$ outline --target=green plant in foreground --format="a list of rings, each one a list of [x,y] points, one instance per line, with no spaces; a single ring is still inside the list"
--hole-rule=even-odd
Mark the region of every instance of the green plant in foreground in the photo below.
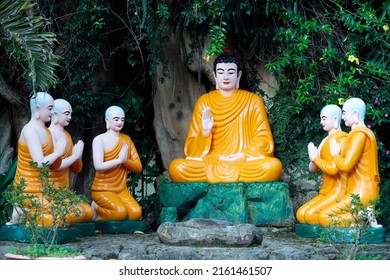
[[[45,256],[50,256],[54,255],[60,257],[65,255],[70,256],[74,256],[74,249],[56,244],[58,236],[59,229],[68,227],[67,218],[70,215],[78,215],[79,211],[76,206],[85,201],[82,197],[73,192],[67,190],[67,187],[58,187],[50,182],[50,171],[46,163],[41,168],[34,161],[29,164],[39,170],[39,180],[41,183],[41,196],[24,192],[27,183],[23,177],[18,184],[13,184],[3,195],[11,205],[18,211],[19,217],[19,224],[26,232],[30,240],[31,245],[18,248],[11,251],[20,254],[25,254],[30,257]],[[47,205],[52,216],[52,223],[49,225],[43,225],[43,221],[45,210],[44,200],[46,200]]]
[[[358,250],[362,248],[362,239],[365,237],[369,237],[370,231],[369,232],[370,222],[368,218],[368,213],[369,211],[361,201],[359,195],[355,194],[351,194],[351,202],[348,207],[340,209],[345,213],[350,214],[351,218],[347,223],[346,227],[350,230],[348,233],[339,229],[345,226],[345,221],[342,221],[340,217],[336,215],[330,215],[331,221],[328,227],[324,228],[320,233],[319,241],[328,243],[340,253],[340,259],[353,260],[357,259],[358,255],[357,254]],[[376,205],[378,201],[371,201],[372,205]]]
[[[44,244],[32,244],[31,246],[27,246],[15,248],[11,248],[8,252],[19,255],[27,256],[31,258],[42,257],[73,257],[80,256],[80,252],[78,251],[74,248],[62,245],[55,244],[49,249],[50,248],[44,246]]]

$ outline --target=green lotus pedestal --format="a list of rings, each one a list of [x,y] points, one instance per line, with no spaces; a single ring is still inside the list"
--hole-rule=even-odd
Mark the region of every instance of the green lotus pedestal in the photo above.
[[[159,196],[162,209],[160,216],[160,223],[167,222],[185,221],[196,218],[223,220],[236,223],[246,223],[253,224],[257,226],[266,226],[285,227],[294,225],[294,218],[291,199],[290,200],[288,185],[282,182],[230,183],[208,184],[210,183],[193,182],[195,183],[164,183],[159,186]]]

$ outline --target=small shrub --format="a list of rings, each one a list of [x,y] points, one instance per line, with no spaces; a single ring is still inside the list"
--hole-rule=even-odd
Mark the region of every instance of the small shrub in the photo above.
[[[43,167],[38,167],[37,163],[33,162],[29,164],[39,170],[39,180],[41,183],[41,189],[42,197],[40,198],[36,195],[24,192],[26,185],[25,179],[22,176],[19,183],[11,185],[9,189],[3,195],[11,205],[18,211],[19,217],[19,225],[24,228],[32,244],[26,249],[22,249],[29,251],[30,256],[40,255],[43,251],[46,256],[50,250],[58,251],[58,246],[54,246],[56,243],[59,228],[64,228],[68,226],[67,219],[67,215],[78,215],[79,211],[76,206],[81,203],[85,202],[84,198],[68,190],[67,187],[56,187],[50,180],[50,170],[47,164],[43,164]],[[52,217],[52,225],[43,225],[43,217],[45,212],[43,199],[47,200]]]

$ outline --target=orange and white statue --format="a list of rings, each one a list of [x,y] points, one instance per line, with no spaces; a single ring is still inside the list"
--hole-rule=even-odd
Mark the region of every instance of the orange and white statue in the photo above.
[[[331,140],[330,144],[331,152],[337,167],[340,171],[347,173],[345,194],[338,200],[328,206],[320,213],[319,220],[320,224],[324,227],[330,224],[332,215],[337,216],[340,220],[339,226],[343,227],[350,226],[353,222],[351,214],[345,211],[351,205],[351,194],[359,195],[361,201],[365,207],[373,206],[371,202],[379,198],[379,182],[380,180],[378,168],[377,143],[375,135],[364,123],[366,108],[364,101],[358,98],[351,98],[344,103],[342,116],[346,126],[352,128],[346,139],[344,148],[339,145],[335,140]]]
[[[225,182],[254,182],[275,181],[279,179],[282,171],[282,163],[274,157],[274,142],[263,100],[259,95],[239,89],[239,83],[242,73],[240,68],[241,64],[237,56],[233,53],[223,53],[214,61],[214,75],[216,83],[216,89],[200,97],[195,106],[184,148],[185,158],[174,159],[169,166],[169,174],[174,182],[208,182],[212,183]]]
[[[66,148],[66,142],[65,138],[60,138],[53,142],[49,129],[44,125],[51,120],[54,107],[54,101],[51,95],[45,92],[39,92],[30,99],[31,119],[22,129],[18,142],[18,150],[17,167],[14,182],[16,186],[23,178],[25,182],[24,192],[30,195],[36,196],[38,202],[43,202],[44,210],[43,215],[39,215],[39,224],[47,226],[52,224],[53,220],[50,210],[49,203],[42,193],[42,183],[39,179],[39,171],[36,167],[30,166],[30,162],[36,162],[38,167],[42,167],[44,163],[48,164],[51,170],[56,170],[61,166],[62,158]],[[7,224],[13,224],[18,223],[18,216],[17,209],[14,209],[12,220]],[[26,204],[23,206],[27,208],[30,206]],[[72,223],[69,219],[67,222]]]
[[[318,148],[311,142],[308,145],[308,152],[310,160],[309,167],[310,172],[322,171],[322,184],[318,195],[301,206],[297,211],[296,216],[299,223],[303,223],[315,225],[319,225],[319,213],[327,206],[339,199],[345,194],[346,184],[346,174],[340,171],[336,165],[331,154],[330,147],[330,142],[333,139],[343,147],[348,133],[342,131],[340,127],[342,116],[342,112],[340,107],[336,105],[327,105],[321,110],[320,117],[320,122],[322,127],[328,134],[321,142]]]
[[[53,140],[56,141],[63,138],[66,139],[66,148],[62,158],[62,162],[59,168],[51,172],[50,182],[59,187],[67,187],[67,190],[70,191],[70,172],[77,173],[81,172],[83,165],[81,158],[83,153],[84,143],[81,139],[74,145],[71,135],[64,129],[70,124],[72,116],[72,107],[70,103],[63,99],[56,99],[54,102],[54,112],[49,129],[52,135]],[[82,203],[75,206],[78,210],[78,215],[75,215],[72,222],[87,222],[91,221],[94,215],[92,207],[86,203]]]
[[[96,210],[97,220],[123,220],[127,219],[134,220],[138,220],[142,219],[142,208],[129,192],[127,185],[128,172],[139,173],[142,171],[142,165],[135,146],[130,137],[120,132],[124,125],[125,115],[123,109],[117,106],[111,106],[106,110],[105,115],[106,127],[107,131],[95,137],[93,141],[93,161],[96,172],[94,180],[91,188],[92,192],[92,207]]]

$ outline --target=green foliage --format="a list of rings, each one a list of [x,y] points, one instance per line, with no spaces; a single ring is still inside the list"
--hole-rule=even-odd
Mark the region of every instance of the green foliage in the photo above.
[[[12,248],[8,251],[13,254],[27,256],[31,258],[44,257],[48,257],[69,258],[73,257],[80,256],[80,252],[75,249],[74,248],[62,245],[54,244],[50,249],[42,244],[33,244],[30,246],[23,246],[16,248]]]
[[[25,180],[22,176],[19,183],[11,185],[9,189],[4,192],[4,196],[8,202],[12,205],[19,215],[19,225],[24,227],[30,239],[33,251],[42,250],[37,244],[42,243],[45,250],[51,250],[56,242],[59,228],[63,228],[68,226],[67,221],[67,216],[71,214],[79,215],[79,210],[75,207],[79,204],[87,201],[75,193],[68,190],[66,186],[62,187],[57,187],[49,181],[50,177],[50,170],[47,164],[43,164],[42,168],[38,166],[36,162],[32,162],[29,164],[39,170],[39,180],[41,184],[40,190],[42,195],[31,194],[24,191],[26,184]],[[46,200],[47,206],[52,217],[52,225],[43,225],[44,214],[47,210],[43,200]]]
[[[355,261],[356,260],[380,260],[382,259],[381,255],[356,255]]]
[[[53,94],[69,100],[72,104],[76,121],[82,122],[82,126],[89,128],[95,121],[97,117],[102,117],[95,112],[104,112],[108,104],[129,103],[134,97],[141,100],[137,100],[137,106],[143,106],[145,101],[149,97],[145,92],[148,75],[154,74],[159,64],[165,66],[165,57],[161,54],[162,48],[160,47],[166,40],[164,33],[166,27],[165,22],[169,16],[169,10],[164,1],[107,1],[103,0],[93,1],[83,0],[76,3],[62,3],[57,1],[48,0],[39,2],[42,11],[46,14],[52,16],[54,30],[61,42],[57,51],[63,58],[60,62],[58,73],[60,80],[53,90]],[[131,112],[137,117],[143,117],[136,114],[143,110],[138,109]]]
[[[0,226],[6,222],[11,215],[12,211],[12,205],[9,204],[5,198],[3,194],[4,192],[9,186],[12,182],[14,178],[16,170],[17,162],[17,158],[15,158],[12,163],[8,171],[4,174],[0,174]]]
[[[378,216],[378,220],[381,221],[381,224],[386,225],[390,225],[390,214],[389,216],[390,210],[390,179],[386,178],[381,180],[380,185],[381,189],[380,190],[380,197],[378,205],[378,212],[379,210]]]
[[[267,69],[280,79],[280,89],[270,113],[273,124],[277,153],[286,167],[307,165],[307,156],[306,145],[310,140],[319,145],[319,135],[325,135],[319,124],[319,113],[322,107],[328,104],[342,105],[344,101],[350,97],[361,97],[367,104],[366,124],[377,135],[380,173],[382,179],[388,178],[389,170],[389,153],[390,138],[387,132],[390,124],[389,113],[390,104],[388,94],[390,87],[388,57],[390,53],[389,15],[386,9],[375,2],[359,1],[350,1],[347,6],[343,0],[332,3],[325,1],[308,2],[298,6],[298,1],[272,3],[268,14],[278,16],[274,36],[275,50],[268,59]],[[390,1],[383,4],[390,7]]]
[[[54,33],[45,31],[50,22],[40,14],[37,5],[28,0],[3,0],[0,4],[0,24],[3,36],[0,40],[0,45],[4,46],[9,56],[11,56],[15,62],[21,63],[26,66],[22,76],[31,84],[33,95],[39,90],[45,91],[55,82],[57,78],[54,73],[55,66],[58,66],[57,62],[60,57],[54,54],[52,49],[53,45],[56,41],[56,37]]]
[[[104,112],[110,105],[117,105],[123,108],[126,114],[126,125],[122,133],[129,134],[135,144],[143,165],[148,165],[158,154],[158,149],[152,127],[152,94],[150,80],[150,75],[154,74],[159,64],[166,72],[166,59],[162,54],[162,47],[166,41],[165,35],[166,23],[170,15],[170,10],[165,1],[147,1],[143,0],[131,1],[109,1],[101,0],[93,1],[85,0],[65,3],[51,0],[40,0],[39,4],[43,13],[51,17],[53,30],[56,34],[60,43],[56,51],[62,55],[60,66],[56,72],[60,79],[51,92],[52,96],[67,99],[72,105],[74,123],[84,130],[86,138],[91,130],[100,127],[104,128]]]
[[[258,3],[258,1],[248,0],[244,1],[230,0],[196,0],[176,3],[176,13],[181,16],[177,24],[199,41],[200,48],[205,47],[207,55],[204,59],[209,60],[213,57],[222,53],[227,41],[234,39],[228,36],[229,33],[233,34],[239,31],[241,33],[243,29],[247,28],[246,24],[246,18],[250,17],[249,22],[261,10],[260,6],[264,3]],[[206,45],[205,38],[208,35],[209,42]],[[248,32],[244,30],[243,33]]]

